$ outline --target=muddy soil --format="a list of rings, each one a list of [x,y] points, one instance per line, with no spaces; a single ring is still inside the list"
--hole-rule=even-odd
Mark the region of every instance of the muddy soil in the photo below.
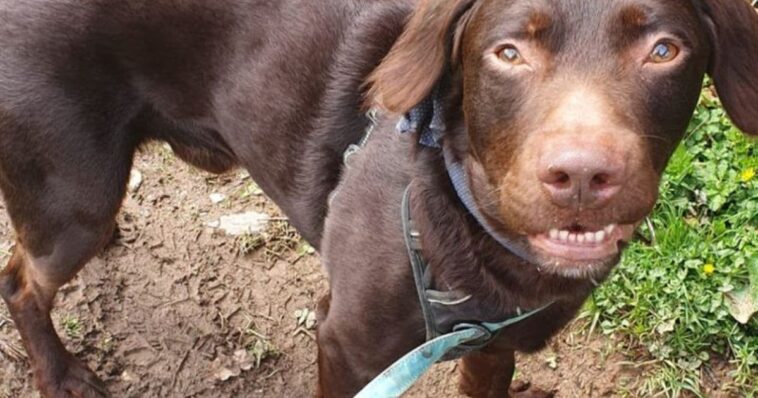
[[[59,293],[53,319],[68,348],[104,378],[114,397],[306,397],[314,395],[316,375],[314,329],[308,316],[328,287],[317,256],[302,242],[275,207],[265,199],[245,173],[238,171],[217,177],[196,170],[176,160],[165,146],[155,145],[141,151],[134,165],[142,174],[142,184],[127,195],[114,241]],[[519,359],[517,378],[557,392],[559,397],[605,397],[625,395],[627,383],[639,381],[639,374],[615,348],[612,340],[598,336],[589,337],[576,325],[555,339],[545,352]],[[0,305],[0,398],[37,397],[17,333],[4,305]],[[267,212],[273,219],[262,238],[236,238],[221,234],[207,226],[221,216],[250,211]],[[456,363],[438,365],[409,395],[413,397],[457,397]],[[13,240],[13,231],[0,200],[0,268],[7,261]],[[226,199],[214,204],[209,195],[222,194]]]

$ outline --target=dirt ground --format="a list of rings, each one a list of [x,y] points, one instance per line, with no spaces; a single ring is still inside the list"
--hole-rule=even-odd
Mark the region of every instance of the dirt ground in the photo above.
[[[68,348],[82,358],[105,380],[114,397],[312,397],[316,378],[314,328],[308,316],[327,287],[317,256],[311,252],[244,173],[239,171],[221,176],[204,174],[176,160],[166,146],[156,145],[140,152],[134,167],[142,173],[142,184],[128,195],[119,219],[119,231],[113,243],[60,292],[53,319]],[[554,340],[546,351],[519,360],[517,377],[558,393],[558,397],[608,397],[625,395],[627,383],[638,381],[639,375],[608,339],[594,335],[591,340],[575,326]],[[17,333],[4,305],[0,305],[0,398],[39,396],[34,390]],[[234,238],[216,232],[207,225],[221,216],[248,211],[264,211],[274,218],[262,238]],[[408,395],[412,397],[457,397],[455,363],[440,364]],[[0,268],[6,263],[13,239],[13,232],[0,200]],[[225,200],[213,204],[210,194],[224,194]]]

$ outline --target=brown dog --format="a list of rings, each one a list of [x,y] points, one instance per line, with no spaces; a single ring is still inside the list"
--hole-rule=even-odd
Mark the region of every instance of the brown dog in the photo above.
[[[411,187],[411,206],[433,287],[470,295],[460,319],[491,322],[554,301],[549,309],[502,332],[494,343],[462,360],[462,391],[477,397],[507,396],[513,369],[513,352],[537,350],[572,317],[594,286],[618,260],[622,245],[655,203],[658,181],[668,159],[682,137],[698,97],[704,73],[709,72],[733,121],[747,133],[758,134],[758,17],[744,0],[421,0],[344,0],[255,2],[184,0],[10,0],[0,2],[0,183],[18,238],[13,255],[0,277],[0,291],[24,340],[41,393],[46,397],[101,396],[108,394],[99,379],[64,348],[48,315],[55,295],[110,239],[136,147],[150,139],[166,140],[188,163],[217,173],[241,164],[324,257],[331,281],[331,303],[324,301],[319,337],[320,393],[330,397],[349,397],[404,353],[425,341],[425,327],[401,231],[400,202],[407,185]],[[497,242],[461,203],[451,185],[441,150],[417,145],[417,140],[395,134],[396,117],[386,113],[365,149],[343,170],[342,151],[360,138],[369,121],[362,115],[366,86],[372,98],[394,114],[403,114],[437,90],[446,127],[443,145],[450,158],[464,166],[477,207],[498,236],[505,237],[524,255],[516,257]],[[340,185],[330,207],[328,196]]]

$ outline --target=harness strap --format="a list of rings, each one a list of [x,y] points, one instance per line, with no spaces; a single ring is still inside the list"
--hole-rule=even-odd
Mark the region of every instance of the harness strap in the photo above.
[[[406,247],[410,261],[417,293],[425,322],[426,332],[426,340],[431,340],[437,337],[436,331],[436,323],[432,309],[426,293],[427,285],[425,278],[426,265],[423,257],[420,251],[421,247],[418,233],[413,227],[410,212],[410,184],[406,189],[403,196],[401,207],[401,212],[403,231]]]

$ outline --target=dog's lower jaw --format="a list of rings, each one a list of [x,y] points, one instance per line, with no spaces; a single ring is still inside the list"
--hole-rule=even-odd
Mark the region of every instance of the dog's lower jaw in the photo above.
[[[613,259],[593,263],[585,264],[581,266],[567,266],[559,260],[553,260],[542,262],[536,266],[541,273],[555,275],[568,279],[580,281],[583,280],[588,280],[596,285],[605,280],[620,261],[620,254]]]
[[[590,281],[596,286],[607,278],[616,266],[620,263],[623,252],[627,244],[619,241],[619,250],[614,256],[599,260],[588,261],[579,263],[569,260],[556,257],[550,257],[539,254],[535,254],[535,265],[540,273],[548,275],[552,275],[576,281]]]
[[[578,261],[549,255],[545,253],[531,244],[526,236],[513,240],[528,256],[521,259],[523,263],[534,269],[541,274],[550,275],[577,281],[590,281],[597,285],[597,282],[604,280],[621,260],[621,255],[627,244],[625,241],[618,241],[618,250],[614,255],[601,259],[596,260]]]

